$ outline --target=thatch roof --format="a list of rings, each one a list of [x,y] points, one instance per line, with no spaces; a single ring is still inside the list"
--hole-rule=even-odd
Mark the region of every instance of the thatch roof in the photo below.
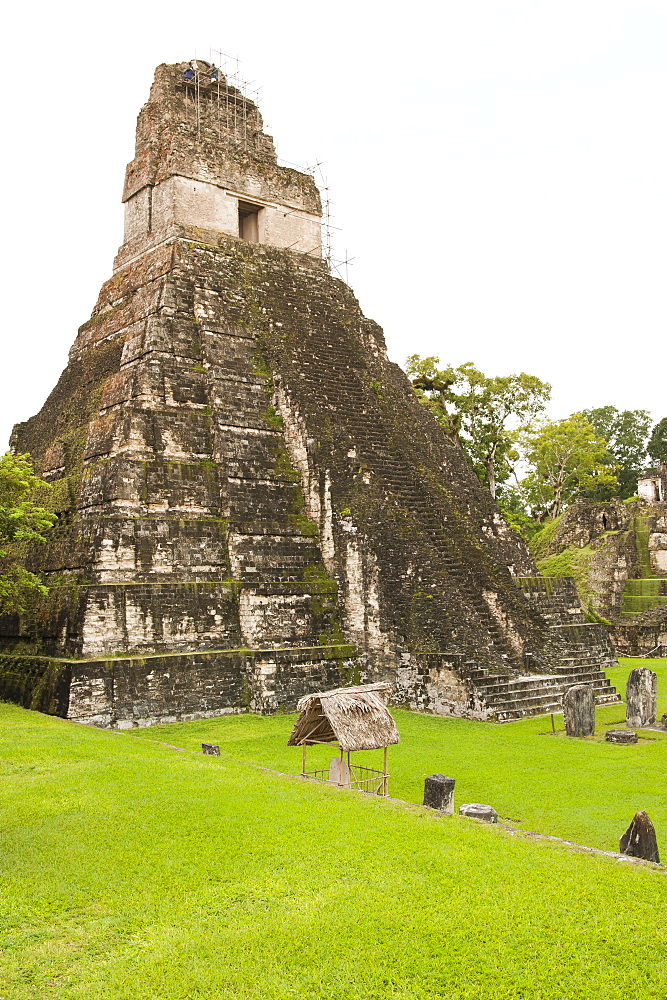
[[[298,702],[299,716],[288,741],[290,747],[304,744],[337,742],[344,751],[368,750],[382,748],[399,742],[399,735],[393,719],[381,697],[391,691],[391,685],[386,682],[355,687],[341,688],[305,696]]]

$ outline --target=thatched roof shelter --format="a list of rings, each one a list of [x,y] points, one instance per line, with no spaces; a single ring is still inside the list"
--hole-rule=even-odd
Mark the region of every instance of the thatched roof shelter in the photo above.
[[[322,743],[338,743],[342,751],[352,751],[380,749],[399,742],[399,734],[393,719],[382,698],[390,692],[392,686],[386,682],[355,687],[341,688],[305,696],[298,702],[299,716],[288,741],[288,746],[303,746]]]

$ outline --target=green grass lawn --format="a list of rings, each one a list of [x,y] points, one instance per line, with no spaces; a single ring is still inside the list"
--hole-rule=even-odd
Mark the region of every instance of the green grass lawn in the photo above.
[[[665,857],[667,861],[667,797],[664,792],[667,769],[667,733],[645,732],[637,745],[619,746],[604,742],[604,730],[624,723],[624,705],[617,704],[598,708],[596,737],[589,740],[568,739],[564,734],[562,715],[555,717],[557,735],[551,733],[551,718],[544,716],[500,725],[393,710],[402,742],[389,750],[390,795],[410,802],[422,803],[424,776],[439,772],[456,778],[456,803],[483,802],[493,805],[501,816],[521,829],[558,836],[603,849],[618,850],[619,839],[637,810],[646,810],[659,831],[665,830]],[[294,775],[301,770],[301,750],[285,746],[296,715],[264,717],[245,714],[131,731],[138,738],[163,741],[198,752],[203,741],[218,744],[226,757],[255,762]],[[659,674],[659,716],[667,710],[667,660],[625,660],[608,675],[623,698],[628,672],[639,663],[648,665]],[[334,754],[326,747],[308,750],[308,765],[324,767]],[[381,766],[381,752],[354,755],[360,761]]]
[[[0,999],[41,1000],[45,997],[128,1000],[331,1000],[380,1000],[566,998],[625,1000],[665,997],[666,875],[659,869],[582,854],[549,842],[535,842],[457,816],[443,819],[423,809],[265,773],[244,759],[297,771],[299,752],[283,747],[291,718],[230,717],[127,734],[92,729],[0,704],[1,940]],[[402,743],[393,753],[394,794],[417,800],[425,773],[440,769],[457,777],[458,802],[481,798],[524,825],[610,847],[639,806],[660,817],[658,793],[659,763],[667,754],[663,737],[628,748],[545,735],[547,718],[502,726],[398,714]],[[222,744],[222,758],[174,750],[152,741],[156,738],[193,749],[204,739]],[[616,706],[600,711],[600,720],[619,721],[623,712]]]

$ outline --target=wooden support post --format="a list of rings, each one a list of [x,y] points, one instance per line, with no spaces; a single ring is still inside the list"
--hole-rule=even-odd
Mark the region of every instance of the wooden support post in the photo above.
[[[302,775],[305,775],[306,771],[306,745],[305,741],[302,745]]]
[[[387,770],[388,760],[388,748],[389,747],[385,746],[384,751],[384,769],[383,790],[383,794],[385,797],[388,796],[388,774]]]

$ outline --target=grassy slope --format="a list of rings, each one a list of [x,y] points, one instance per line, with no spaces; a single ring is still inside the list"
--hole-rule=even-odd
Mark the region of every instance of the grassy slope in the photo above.
[[[462,998],[663,998],[666,878],[661,871],[573,853],[551,843],[535,843],[456,817],[441,819],[420,809],[270,775],[240,764],[228,753],[219,759],[173,750],[133,735],[89,729],[1,704],[0,742],[3,849],[0,858],[3,951],[0,995],[6,1000],[40,1000],[45,997],[133,1000],[221,1000],[232,998],[362,999]],[[527,764],[508,774],[506,763],[523,755],[515,734],[523,731],[541,776],[542,798],[555,797],[565,764],[575,785],[582,759],[575,749],[591,753],[611,796],[631,796],[626,758],[641,781],[666,740],[622,749],[540,735],[545,720],[504,727],[418,717],[399,712],[404,750],[413,744],[412,772],[421,771],[428,755],[438,752],[438,766],[458,776],[470,756],[463,789],[486,790],[482,776],[475,787],[473,774],[496,773],[494,802],[506,787],[513,803],[525,785]],[[208,722],[206,735],[229,733],[223,749],[248,754],[253,736],[240,736],[243,723],[267,754],[271,726],[288,727],[289,720],[244,716]],[[179,746],[196,739],[192,723],[173,732]],[[551,773],[537,748],[550,747]],[[629,797],[623,808],[624,824],[636,805]],[[618,751],[600,763],[600,749]]]
[[[591,588],[590,569],[590,563],[596,551],[589,546],[582,547],[570,546],[560,552],[546,557],[537,559],[536,564],[541,575],[549,577],[569,576],[574,578],[581,603],[586,607],[592,602],[595,595]]]
[[[636,810],[646,809],[659,830],[667,830],[667,801],[664,795],[664,775],[667,764],[667,733],[647,732],[636,746],[622,747],[604,742],[604,730],[624,722],[624,706],[618,704],[598,708],[596,740],[569,740],[564,736],[562,716],[555,716],[558,735],[552,736],[549,716],[498,725],[394,711],[402,742],[389,750],[390,791],[393,796],[415,803],[422,802],[424,775],[440,772],[456,778],[456,802],[490,802],[503,817],[516,821],[521,829],[558,836],[605,849],[618,850],[618,840]],[[192,750],[200,750],[202,742],[218,743],[226,755],[294,774],[301,770],[301,751],[285,746],[295,715],[266,717],[242,715],[134,730],[134,737],[161,740]],[[626,661],[608,675],[623,697],[628,671],[638,663],[650,665],[659,674],[659,715],[667,710],[667,660]],[[325,766],[333,752],[325,747],[308,750],[308,766]],[[355,755],[360,762],[381,765],[381,753]]]

